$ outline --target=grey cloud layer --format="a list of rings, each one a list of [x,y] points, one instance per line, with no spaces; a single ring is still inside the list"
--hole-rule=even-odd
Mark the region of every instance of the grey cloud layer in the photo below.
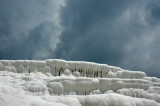
[[[160,43],[159,27],[160,27],[159,21],[160,17],[159,14],[160,6],[160,2],[157,0],[123,0],[102,0],[98,2],[95,0],[87,0],[89,1],[81,0],[76,1],[70,0],[66,3],[66,7],[62,11],[61,16],[62,20],[62,24],[65,28],[61,36],[61,41],[56,50],[58,58],[64,58],[70,60],[83,60],[92,61],[114,65],[122,67],[126,69],[146,71],[148,75],[160,76],[159,68],[160,70],[160,57],[159,53],[160,51],[159,47]]]
[[[135,70],[141,70],[147,72],[148,75],[155,76],[160,76],[160,53],[159,55],[160,49],[159,50],[160,41],[160,29],[160,1],[158,0],[99,0],[101,1],[93,0],[66,0],[64,4],[63,1],[55,0],[42,0],[26,1],[18,0],[14,1],[8,0],[4,1],[0,0],[1,1],[0,8],[0,59],[37,59],[56,58],[60,58],[70,60],[81,60],[90,61],[109,64],[119,66],[126,69]]]
[[[15,1],[9,0],[0,0],[1,4],[0,5],[0,52],[0,58],[3,59],[43,59],[48,57],[55,50],[56,46],[59,41],[59,37],[62,30],[62,29],[59,23],[60,22],[59,13],[60,6],[64,6],[62,5],[64,4],[62,0],[33,0],[35,1],[30,0],[24,1],[26,0],[13,0]]]

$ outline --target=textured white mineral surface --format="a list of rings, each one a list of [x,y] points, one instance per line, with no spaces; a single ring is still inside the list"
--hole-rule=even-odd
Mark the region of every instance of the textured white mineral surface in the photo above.
[[[144,72],[138,71],[134,71],[124,70],[118,67],[110,66],[103,64],[99,64],[90,62],[76,61],[69,61],[54,59],[44,61],[26,60],[0,60],[0,106],[160,106],[160,79],[153,77],[148,77]]]

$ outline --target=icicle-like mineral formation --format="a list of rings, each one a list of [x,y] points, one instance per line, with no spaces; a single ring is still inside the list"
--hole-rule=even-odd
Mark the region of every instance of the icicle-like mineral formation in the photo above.
[[[24,98],[19,95],[22,95],[26,97],[25,99],[30,98],[30,97],[24,95],[30,95],[32,99],[35,96],[40,98],[45,105],[47,106],[48,102],[54,102],[54,105],[59,102],[65,105],[73,105],[66,100],[74,101],[73,106],[96,106],[100,105],[107,106],[151,106],[150,104],[154,104],[153,106],[160,106],[160,79],[153,77],[148,77],[144,72],[138,71],[134,71],[124,70],[118,67],[110,66],[106,64],[100,64],[91,62],[79,61],[68,61],[56,59],[50,59],[45,61],[27,60],[0,60],[0,99],[3,103],[0,100],[0,104],[7,102],[9,102],[3,98],[7,98],[3,95],[8,95],[12,101],[12,96],[16,95],[16,100],[20,101],[22,102],[21,98]],[[38,106],[34,101],[30,100],[32,105]],[[112,99],[117,99],[117,104],[116,102]],[[126,100],[131,100],[127,102],[123,102]],[[59,97],[60,94],[62,98]],[[15,106],[17,105],[15,102]]]

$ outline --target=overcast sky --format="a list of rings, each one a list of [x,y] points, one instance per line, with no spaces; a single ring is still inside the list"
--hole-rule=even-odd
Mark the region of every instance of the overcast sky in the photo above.
[[[31,59],[42,60],[52,58],[71,60],[88,61],[108,64],[109,65],[118,66],[125,69],[132,70],[140,71],[144,71],[150,76],[160,76],[160,0],[0,0],[0,59]]]

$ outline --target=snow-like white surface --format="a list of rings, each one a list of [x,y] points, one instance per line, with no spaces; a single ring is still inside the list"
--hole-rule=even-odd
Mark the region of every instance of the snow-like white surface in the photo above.
[[[155,87],[150,87],[147,91],[147,92],[152,93],[160,94],[160,87],[154,86]]]
[[[123,69],[107,65],[87,62],[78,62],[59,60],[36,61],[22,60],[15,61],[1,60],[0,63],[0,106],[160,106],[160,87],[156,86],[152,86],[156,83],[159,83],[159,79],[155,78],[145,77],[145,73],[138,71],[133,72],[129,71],[125,73]],[[98,70],[100,71],[94,71],[90,69]],[[82,68],[80,70],[74,68]],[[96,78],[94,78],[94,74],[96,74]],[[124,75],[128,75],[125,78]]]
[[[137,79],[141,79],[147,76],[146,75],[144,72],[139,71],[135,71],[123,70],[125,71],[120,71],[116,72],[116,77],[119,78],[124,78]]]
[[[110,71],[115,72],[124,70],[118,67],[110,66],[106,64],[99,64],[91,62],[79,61],[68,61],[56,59],[50,59],[48,60],[43,61],[27,60],[0,60],[0,69],[1,67],[1,63],[4,66],[8,66],[10,64],[16,68],[17,72],[32,72],[36,69],[41,72],[46,71],[44,72],[49,71],[51,72],[53,76],[60,76],[63,72],[63,71],[68,69],[73,72],[75,71],[79,71],[84,78],[84,76],[91,77],[106,77],[107,73]],[[2,70],[4,70],[3,68]]]
[[[159,104],[156,102],[152,100],[145,99],[135,98],[130,97],[117,94],[110,93],[110,94],[95,95],[81,96],[77,96],[77,97],[82,105],[83,106],[159,106],[160,104]]]
[[[134,71],[124,70],[118,67],[110,66],[106,64],[99,64],[91,62],[79,61],[68,61],[57,59],[49,59],[44,61],[28,60],[0,60],[0,69],[3,70],[15,70],[15,68],[18,73],[25,72],[32,72],[36,70],[37,70],[40,72],[49,72],[54,76],[59,76],[63,74],[65,70],[70,70],[72,73],[76,71],[80,73],[80,76],[84,77],[99,78],[115,78],[132,79],[142,79],[147,76],[146,75],[144,72],[138,71]],[[78,75],[77,73],[76,75]],[[8,68],[10,69],[7,69]]]
[[[66,94],[69,94],[70,91],[74,91],[81,95],[82,94],[88,94],[93,90],[99,89],[102,93],[106,91],[111,90],[115,91],[119,89],[126,88],[140,88],[145,90],[149,89],[150,85],[151,87],[151,82],[139,79],[124,79],[106,78],[102,78],[96,79],[98,78],[93,78],[77,77],[79,78],[73,77],[60,77],[58,78],[52,79],[53,82],[59,82],[63,84],[65,91]]]
[[[0,106],[45,106],[67,106],[65,105],[74,106],[160,106],[158,102],[156,94],[150,94],[147,92],[141,89],[142,90],[130,91],[126,91],[128,95],[128,96],[124,96],[122,95],[111,92],[111,90],[107,92],[109,93],[103,94],[98,94],[102,92],[96,88],[96,84],[95,86],[91,86],[89,82],[91,80],[95,84],[99,82],[98,79],[91,79],[86,79],[87,84],[76,90],[82,90],[80,89],[86,86],[89,88],[95,87],[96,90],[91,91],[90,94],[95,94],[93,95],[88,95],[84,96],[78,95],[74,96],[68,95],[63,96],[62,93],[64,89],[63,87],[64,85],[58,82],[53,82],[53,80],[60,79],[64,79],[64,77],[51,78],[40,72],[26,73],[16,73],[5,71],[0,71]],[[137,97],[146,97],[146,99],[144,99],[128,97],[129,96],[133,96],[135,94],[140,95]],[[68,81],[66,81],[64,84],[73,83]],[[73,88],[68,86],[67,90],[71,89],[70,90]],[[84,83],[85,82],[85,78],[83,78]],[[70,92],[71,95],[74,92]],[[148,98],[148,95],[152,95],[150,96]],[[157,101],[152,101],[155,100]]]
[[[160,83],[160,79],[155,77],[145,77],[142,79],[150,81],[154,83]]]
[[[129,88],[131,89],[120,89],[115,92],[117,93],[129,96],[139,98],[144,98],[154,100],[160,103],[160,94],[151,93],[147,93],[149,92],[142,90],[144,89],[135,89]]]

